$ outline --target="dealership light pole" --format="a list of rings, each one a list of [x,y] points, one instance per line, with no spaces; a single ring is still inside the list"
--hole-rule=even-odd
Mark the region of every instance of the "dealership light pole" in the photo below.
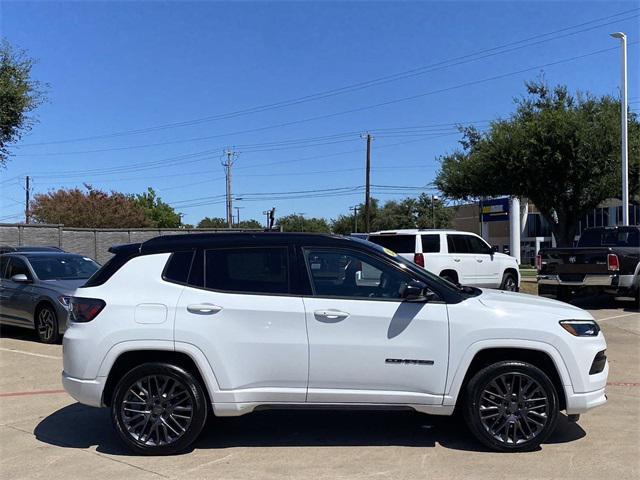
[[[610,36],[621,40],[621,84],[620,89],[621,111],[621,148],[622,170],[622,219],[624,227],[629,225],[629,205],[628,182],[628,142],[627,99],[627,38],[625,34],[621,32],[611,33]]]

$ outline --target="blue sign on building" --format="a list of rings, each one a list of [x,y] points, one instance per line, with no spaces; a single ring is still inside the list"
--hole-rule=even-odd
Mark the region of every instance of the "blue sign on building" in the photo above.
[[[504,197],[506,198],[480,200],[481,220],[482,222],[503,221],[509,221],[509,197]]]

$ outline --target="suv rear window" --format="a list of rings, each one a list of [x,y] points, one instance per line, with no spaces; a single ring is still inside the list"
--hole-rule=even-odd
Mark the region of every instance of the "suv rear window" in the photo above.
[[[421,235],[422,245],[422,253],[436,253],[440,252],[440,235],[436,235],[431,234],[431,235]]]
[[[207,250],[205,254],[205,288],[219,290],[235,292],[252,293],[280,294],[289,292],[288,265],[287,248],[274,247],[256,248],[238,248]]]
[[[397,253],[415,253],[415,235],[390,234],[388,235],[378,235],[370,236],[368,240],[383,247],[387,248]]]

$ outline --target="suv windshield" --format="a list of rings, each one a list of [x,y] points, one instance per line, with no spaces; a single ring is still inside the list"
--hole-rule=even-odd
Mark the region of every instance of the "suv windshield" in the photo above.
[[[28,257],[30,263],[39,280],[64,280],[87,279],[97,271],[99,267],[94,261],[89,258],[78,255],[40,255]]]

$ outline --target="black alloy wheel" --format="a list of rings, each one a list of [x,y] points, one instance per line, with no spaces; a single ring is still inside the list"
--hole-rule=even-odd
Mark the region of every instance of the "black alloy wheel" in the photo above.
[[[39,340],[43,343],[52,344],[57,342],[59,338],[59,326],[56,312],[50,305],[44,305],[39,307],[35,314],[35,327]]]
[[[193,443],[201,431],[206,421],[207,413],[206,396],[200,383],[191,373],[170,364],[150,363],[135,368],[122,378],[116,388],[111,408],[114,425],[121,438],[127,446],[136,452],[148,455],[163,455],[176,453],[185,449]]]
[[[464,413],[466,421],[474,435],[485,445],[498,451],[528,451],[537,448],[556,428],[558,413],[558,396],[556,390],[548,376],[540,369],[530,364],[517,361],[504,361],[489,366],[478,372],[468,384]]]

